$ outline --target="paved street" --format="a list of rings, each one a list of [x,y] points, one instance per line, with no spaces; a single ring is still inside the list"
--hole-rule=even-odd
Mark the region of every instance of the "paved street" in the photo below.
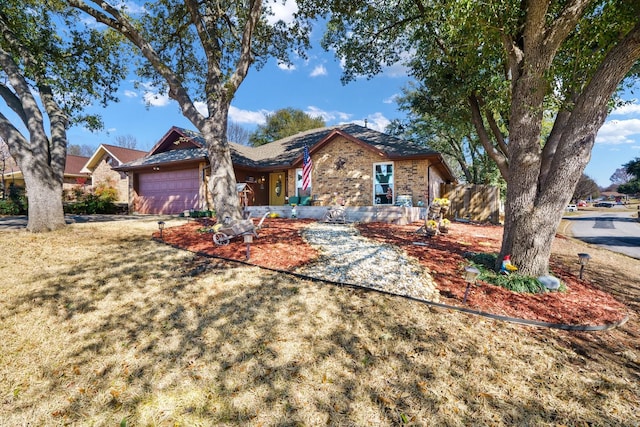
[[[564,219],[570,221],[571,225],[570,232],[573,237],[588,243],[597,245],[609,250],[625,254],[634,258],[640,259],[640,222],[637,221],[637,213],[621,206],[617,206],[613,208],[605,210],[584,212],[574,216],[567,215]]]

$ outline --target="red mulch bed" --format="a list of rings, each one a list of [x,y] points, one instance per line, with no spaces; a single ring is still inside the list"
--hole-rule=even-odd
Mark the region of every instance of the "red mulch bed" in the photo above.
[[[619,322],[627,315],[626,306],[611,296],[577,277],[561,264],[551,261],[552,272],[567,285],[567,292],[549,292],[542,294],[529,294],[515,293],[500,287],[481,282],[471,288],[465,307],[489,313],[537,321],[575,325],[604,325]],[[441,303],[461,306],[467,284],[462,277],[463,267],[468,264],[463,253],[472,252],[498,253],[500,248],[502,233],[502,226],[453,223],[448,234],[441,234],[433,238],[426,238],[415,233],[419,225],[414,224],[403,226],[380,223],[369,223],[357,225],[363,236],[399,246],[430,270],[441,294]],[[314,220],[267,219],[250,249],[250,264],[289,271],[311,261],[317,256],[317,252],[302,240],[299,230]],[[164,230],[163,237],[166,243],[195,252],[241,261],[246,261],[247,249],[242,237],[234,237],[228,246],[213,245],[212,234],[202,231],[213,223],[202,219]],[[427,245],[414,245],[416,241]]]

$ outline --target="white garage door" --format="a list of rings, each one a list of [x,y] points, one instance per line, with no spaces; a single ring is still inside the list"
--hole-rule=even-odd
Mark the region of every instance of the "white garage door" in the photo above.
[[[199,177],[198,169],[187,170],[160,172],[139,175],[139,180],[138,199],[136,203],[136,209],[138,213],[155,214],[175,214],[192,209],[198,209]]]

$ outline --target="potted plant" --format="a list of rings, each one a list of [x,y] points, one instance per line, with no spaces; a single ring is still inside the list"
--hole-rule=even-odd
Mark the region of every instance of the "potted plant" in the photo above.
[[[450,222],[449,220],[445,218],[440,221],[439,227],[439,231],[443,233],[448,233],[448,229]]]
[[[440,215],[444,216],[448,212],[450,205],[450,200],[447,198],[435,198],[433,203],[439,206],[440,206]]]
[[[437,234],[438,228],[438,223],[434,220],[429,220],[427,221],[426,222],[426,232],[428,236],[433,236]]]

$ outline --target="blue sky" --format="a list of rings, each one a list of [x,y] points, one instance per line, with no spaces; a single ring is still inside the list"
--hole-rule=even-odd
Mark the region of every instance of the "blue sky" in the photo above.
[[[297,59],[290,68],[271,61],[260,71],[252,69],[237,93],[231,105],[229,120],[240,125],[249,131],[255,130],[256,126],[264,123],[265,115],[282,108],[291,107],[305,111],[311,115],[323,117],[328,126],[346,123],[364,124],[365,119],[369,127],[382,131],[391,120],[405,117],[404,113],[398,110],[395,99],[409,80],[405,69],[401,66],[386,68],[383,73],[370,80],[360,79],[345,86],[340,83],[341,65],[332,54],[323,51],[316,42],[315,47],[309,52],[307,60]],[[159,94],[145,89],[144,82],[140,88],[134,88],[133,79],[123,83],[119,91],[120,102],[111,105],[105,109],[92,110],[102,115],[105,126],[105,131],[92,133],[82,128],[72,128],[68,134],[70,143],[97,147],[100,143],[113,144],[117,136],[130,135],[137,139],[137,148],[144,150],[150,149],[167,131],[171,126],[179,126],[195,130],[192,124],[182,117],[176,103],[163,94]],[[624,164],[640,156],[640,103],[635,99],[640,97],[640,84],[637,84],[635,94],[628,92],[624,98],[633,102],[613,112],[599,132],[590,162],[584,172],[602,186],[609,186],[612,173]],[[291,16],[290,6],[277,4],[276,18]]]

